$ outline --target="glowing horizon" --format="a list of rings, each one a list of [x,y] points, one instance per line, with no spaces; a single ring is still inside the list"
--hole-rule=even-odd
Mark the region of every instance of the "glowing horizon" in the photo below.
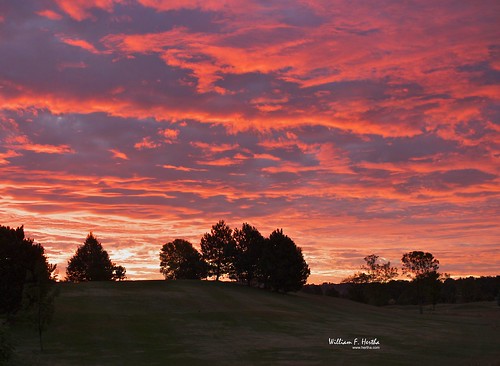
[[[126,267],[129,279],[160,279],[158,254],[162,245],[177,238],[187,239],[198,248],[201,236],[221,218],[234,228],[246,222],[257,227],[265,237],[279,227],[300,246],[311,269],[310,282],[336,282],[358,270],[365,256],[374,253],[398,266],[403,253],[414,250],[430,251],[441,263],[441,270],[454,276],[497,275],[500,261],[498,163],[500,80],[500,7],[496,1],[468,2],[459,1],[363,2],[308,0],[265,3],[258,1],[77,0],[7,1],[0,4],[0,224],[13,227],[24,225],[27,236],[42,244],[63,278],[66,263],[92,230],[115,262]]]

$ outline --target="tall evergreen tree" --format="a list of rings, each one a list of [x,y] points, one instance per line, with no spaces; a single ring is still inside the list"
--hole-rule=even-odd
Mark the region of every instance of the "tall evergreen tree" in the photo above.
[[[301,248],[297,247],[292,239],[283,234],[283,230],[275,230],[266,241],[260,263],[260,278],[264,285],[276,291],[281,291],[285,292],[294,291],[298,291],[305,284],[310,273],[309,267],[303,257]]]
[[[265,239],[257,229],[247,223],[244,223],[241,229],[235,229],[233,233],[235,244],[235,254],[233,258],[234,276],[238,281],[247,283],[249,287],[259,271],[259,262],[261,258],[264,247]]]
[[[201,239],[201,250],[203,258],[208,264],[209,275],[215,276],[217,282],[221,276],[228,274],[233,270],[233,266],[232,266],[235,249],[235,244],[232,233],[232,229],[222,220],[212,226],[211,233],[205,233]]]
[[[91,231],[87,237],[83,245],[77,248],[75,255],[69,260],[66,272],[67,274],[67,280],[74,282],[95,281],[108,281],[118,279],[115,272],[117,267],[112,263],[106,250],[104,250],[101,244]],[[124,274],[126,270],[122,267],[119,272]]]

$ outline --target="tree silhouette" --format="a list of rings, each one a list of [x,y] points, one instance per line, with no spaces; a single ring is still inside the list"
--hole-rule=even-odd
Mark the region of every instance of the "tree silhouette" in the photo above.
[[[260,279],[265,286],[277,291],[289,292],[290,291],[298,291],[305,284],[310,273],[310,270],[302,254],[301,248],[297,247],[291,238],[283,234],[283,230],[274,230],[266,241],[260,263]]]
[[[390,262],[384,263],[377,263],[380,256],[373,254],[369,255],[364,258],[366,265],[364,265],[360,268],[367,272],[359,272],[341,281],[344,283],[362,284],[365,283],[386,283],[398,276],[398,271],[396,267],[391,267]]]
[[[87,237],[83,245],[79,246],[75,254],[68,262],[67,271],[67,280],[73,282],[96,281],[108,281],[117,279],[113,272],[117,268],[111,261],[107,252],[103,248],[101,244],[91,231]],[[120,272],[125,273],[125,269],[121,266]]]
[[[14,313],[21,309],[23,304],[23,297],[27,285],[31,283],[44,282],[48,282],[52,280],[52,275],[57,267],[48,263],[43,246],[34,243],[33,239],[26,239],[23,226],[16,229],[8,227],[0,226],[0,313]]]
[[[423,305],[424,285],[428,285],[432,278],[439,278],[437,271],[439,267],[439,262],[431,253],[419,251],[413,251],[404,254],[402,258],[403,268],[403,272],[414,279],[413,280],[416,286],[420,314],[423,314]]]
[[[0,226],[0,313],[12,315],[21,310],[23,314],[28,314],[28,317],[37,330],[39,336],[40,350],[43,351],[42,334],[50,321],[54,305],[54,298],[56,294],[53,289],[55,266],[48,263],[43,246],[39,244],[35,244],[33,239],[25,239],[24,228],[20,226],[16,229]],[[0,360],[7,359],[10,353],[8,344],[5,340],[4,335],[0,333]]]
[[[442,278],[441,274],[436,271],[431,271],[421,279],[422,289],[424,293],[422,295],[428,297],[432,304],[434,310],[437,303],[439,299],[441,294],[441,289],[443,284],[440,279]]]
[[[122,266],[116,266],[116,264],[113,268],[113,279],[118,281],[122,281],[126,279],[126,268]]]
[[[8,364],[7,363],[13,354],[14,348],[11,342],[10,337],[8,333],[7,322],[0,321],[0,365]]]
[[[164,275],[165,279],[200,279],[206,277],[206,264],[203,260],[199,252],[194,248],[190,242],[182,239],[175,239],[175,241],[164,244],[160,252],[160,272]]]
[[[57,290],[54,286],[54,282],[51,278],[47,278],[44,274],[45,270],[42,263],[38,263],[35,267],[33,272],[29,273],[27,279],[27,283],[24,290],[24,297],[23,295],[24,307],[27,311],[28,318],[38,333],[40,350],[42,353],[44,349],[43,347],[42,334],[47,328],[52,319],[54,311],[54,302],[55,298],[58,294]],[[51,267],[55,270],[55,265]]]
[[[235,244],[232,234],[232,229],[222,220],[212,226],[211,233],[205,233],[201,239],[201,250],[203,259],[208,263],[208,274],[216,277],[215,279],[217,282],[222,275],[229,274],[232,270],[232,263],[234,262]]]
[[[234,264],[234,276],[238,281],[247,283],[249,287],[257,274],[259,267],[259,262],[262,256],[265,240],[264,238],[256,228],[244,222],[241,229],[235,229],[233,233],[235,244]]]
[[[386,283],[398,276],[398,269],[395,267],[391,267],[390,262],[382,263],[384,264],[378,263],[379,256],[373,254],[364,258],[366,265],[361,268],[368,271],[368,274],[371,280],[370,282]]]

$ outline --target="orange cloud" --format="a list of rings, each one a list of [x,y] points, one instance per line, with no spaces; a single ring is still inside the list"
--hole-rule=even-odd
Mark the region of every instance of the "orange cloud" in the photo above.
[[[280,161],[281,159],[271,154],[255,154],[252,156],[256,159],[259,159],[275,161]]]
[[[22,155],[13,150],[9,150],[3,153],[0,153],[0,165],[5,165],[10,164],[10,161],[8,159]]]
[[[165,138],[164,141],[166,143],[171,144],[175,142],[178,138],[179,134],[179,130],[171,129],[167,129],[160,130],[159,133],[161,135]]]
[[[141,141],[136,143],[134,146],[135,148],[139,150],[148,149],[152,149],[156,148],[160,146],[159,144],[152,141],[150,137],[144,137]]]
[[[128,156],[126,154],[115,149],[110,149],[112,150],[108,150],[113,154],[113,158],[125,160],[129,160]]]
[[[38,153],[54,154],[58,154],[75,153],[73,149],[70,146],[66,145],[47,145],[34,144],[30,145],[25,145],[21,147],[20,148],[24,150],[31,151]]]
[[[202,142],[196,141],[198,142],[192,142],[190,143],[191,145],[206,151],[213,154],[231,151],[237,149],[239,145],[235,144],[216,144],[218,145]]]
[[[188,172],[197,171],[201,172],[203,171],[207,171],[206,169],[190,168],[182,166],[166,165],[162,165],[162,167],[166,169],[170,169],[175,170]]]
[[[114,4],[123,2],[123,0],[74,0],[70,1],[62,0],[54,0],[61,10],[77,21],[81,21],[90,18],[92,19],[93,17],[90,11],[91,9],[96,8],[109,12],[113,11]]]
[[[27,136],[21,135],[8,137],[5,142],[7,147],[13,150],[18,150],[31,151],[36,153],[57,154],[72,154],[76,152],[69,146],[67,145],[57,145],[37,144],[30,141]]]
[[[227,158],[214,159],[206,160],[201,160],[196,162],[197,164],[207,166],[230,166],[239,164],[241,159],[235,158],[237,157],[231,158],[227,157]]]
[[[273,42],[271,36],[255,48],[243,41],[250,31],[273,32],[291,27],[278,22],[265,22],[248,27],[244,16],[229,5],[227,11],[236,11],[239,29],[235,32],[218,34],[196,33],[184,27],[178,27],[166,32],[142,34],[114,34],[103,38],[103,43],[113,52],[156,54],[169,65],[191,70],[194,77],[198,80],[197,89],[200,93],[214,92],[226,95],[229,91],[215,84],[226,74],[242,74],[256,72],[265,74],[274,73],[283,80],[299,84],[303,88],[326,88],[315,92],[324,99],[329,110],[314,108],[307,110],[295,110],[284,100],[265,103],[263,98],[255,98],[252,103],[259,113],[251,117],[239,116],[237,125],[240,129],[249,123],[260,128],[272,124],[277,127],[307,122],[389,136],[411,136],[419,133],[422,127],[407,123],[388,123],[383,125],[363,115],[370,111],[385,105],[390,109],[397,105],[400,111],[407,111],[408,118],[412,118],[411,109],[422,107],[427,108],[428,101],[408,96],[409,91],[404,82],[417,82],[426,89],[443,94],[450,93],[450,85],[459,98],[484,94],[485,88],[471,89],[468,81],[464,80],[463,87],[455,88],[463,78],[459,77],[455,67],[465,62],[474,62],[487,56],[488,45],[494,38],[484,36],[484,29],[469,31],[432,23],[425,13],[417,14],[419,29],[426,29],[425,33],[413,28],[404,34],[406,42],[401,42],[390,31],[399,25],[393,16],[404,9],[395,6],[387,18],[373,19],[371,6],[360,9],[351,15],[341,9],[351,5],[341,2],[336,9],[324,9],[317,4],[308,4],[321,10],[320,14],[331,14],[333,19],[340,16],[346,21],[344,26],[329,22],[308,31],[302,38]],[[367,101],[362,94],[352,100],[335,102],[328,90],[328,84],[355,80],[384,79],[389,75],[397,82],[388,82],[394,87],[386,92],[395,98],[375,102]],[[435,34],[431,29],[437,29],[448,34],[442,41],[468,39],[472,45],[466,49],[459,43],[454,43],[452,49],[459,57],[451,56],[447,49],[428,40]],[[160,10],[187,8],[205,8],[198,1],[184,4],[173,2],[146,1],[142,4]],[[432,129],[434,121],[442,121],[442,115],[434,115],[429,110],[427,126]],[[430,72],[431,66],[423,59],[428,59],[440,64],[443,71]],[[444,22],[453,22],[455,18],[451,19],[443,14]],[[227,41],[241,38],[241,44]],[[448,116],[456,115],[457,109],[448,112]],[[487,91],[489,97],[494,96],[494,90]],[[265,114],[272,114],[272,118],[267,118]],[[459,12],[456,18],[465,15]],[[391,118],[389,109],[386,118]],[[446,100],[438,100],[441,105]],[[406,47],[401,44],[414,45]]]

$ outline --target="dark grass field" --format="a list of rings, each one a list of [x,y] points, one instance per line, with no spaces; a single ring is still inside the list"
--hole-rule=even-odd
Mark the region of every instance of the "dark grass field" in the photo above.
[[[439,305],[435,311],[428,310],[421,316],[415,307],[374,307],[341,299],[303,294],[278,294],[228,283],[217,283],[205,281],[140,281],[136,282],[110,282],[73,284],[59,283],[60,294],[56,301],[56,311],[49,329],[44,335],[45,352],[40,354],[36,332],[24,324],[16,324],[13,336],[16,352],[11,365],[361,365],[500,365],[500,307],[493,302],[450,305]],[[340,338],[351,341],[355,338],[378,338],[380,349],[353,349],[350,345],[329,345],[329,338]]]

